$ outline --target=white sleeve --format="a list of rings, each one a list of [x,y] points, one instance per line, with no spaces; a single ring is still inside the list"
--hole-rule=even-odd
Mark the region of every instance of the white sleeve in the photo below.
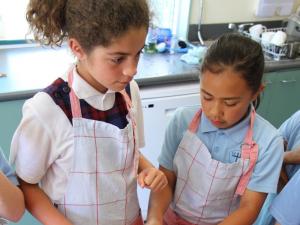
[[[59,175],[64,176],[68,167],[69,167],[68,162],[71,155],[65,153],[72,150],[72,145],[73,141],[72,134],[72,128],[71,124],[60,108],[55,104],[50,96],[44,92],[40,92],[30,99],[25,102],[22,112],[23,116],[21,122],[16,130],[12,140],[10,158],[11,163],[15,164],[17,174],[20,178],[29,183],[39,183],[44,176],[49,177],[49,171],[53,173],[55,168],[60,168]],[[57,162],[60,162],[61,166],[56,166]]]
[[[130,83],[131,97],[132,103],[134,108],[134,112],[136,117],[137,129],[137,136],[138,146],[141,148],[145,146],[144,131],[144,124],[143,113],[140,95],[139,92],[139,88],[136,82],[134,80]]]

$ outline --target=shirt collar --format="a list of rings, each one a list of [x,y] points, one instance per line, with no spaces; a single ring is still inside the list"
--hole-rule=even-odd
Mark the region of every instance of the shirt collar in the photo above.
[[[230,128],[226,129],[220,129],[214,126],[208,119],[203,112],[201,116],[200,129],[202,133],[217,132],[222,132],[230,138],[234,140],[235,142],[239,143],[244,140],[246,133],[250,125],[251,112],[252,108],[250,109],[246,117],[244,119],[234,126]]]
[[[114,94],[115,92],[116,91],[109,90],[105,93],[102,93],[97,90],[94,88],[81,77],[78,73],[76,69],[76,67],[74,67],[73,70],[73,82],[72,87],[79,99],[86,99],[92,97],[98,97],[103,98],[107,95]]]
[[[201,132],[205,133],[214,132],[218,130],[220,130],[212,124],[203,112],[203,110],[201,116],[200,128]]]

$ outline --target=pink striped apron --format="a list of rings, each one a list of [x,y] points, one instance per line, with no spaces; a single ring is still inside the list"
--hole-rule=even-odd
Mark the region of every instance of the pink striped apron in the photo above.
[[[234,163],[225,163],[212,159],[210,152],[200,139],[196,135],[199,126],[201,115],[201,110],[199,110],[194,117],[188,129],[184,134],[174,158],[174,170],[177,176],[176,187],[173,200],[169,208],[164,217],[164,225],[214,225],[219,223],[233,211],[238,208],[240,200],[240,196],[244,193],[254,168],[258,155],[258,146],[253,140],[253,126],[255,118],[255,111],[251,110],[251,115],[250,124],[246,136],[242,145],[241,155],[241,159]]]
[[[127,116],[128,124],[124,129],[120,129],[114,125],[100,121],[82,118],[79,100],[71,88],[70,97],[73,119],[74,141],[74,149],[73,164],[68,178],[68,182],[64,196],[60,202],[56,202],[59,210],[75,225],[144,225],[140,213],[140,209],[137,197],[137,182],[136,180],[139,156],[139,152],[135,143],[135,124],[130,99],[125,90],[121,92],[127,104],[127,107],[129,112]],[[69,85],[72,86],[73,78],[72,69],[68,78]]]

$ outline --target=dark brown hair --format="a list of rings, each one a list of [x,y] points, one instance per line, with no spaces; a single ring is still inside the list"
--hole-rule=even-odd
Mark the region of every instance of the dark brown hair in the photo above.
[[[30,0],[27,10],[26,17],[34,34],[35,39],[43,44],[60,46],[65,39],[69,37],[75,38],[87,52],[91,51],[94,47],[99,45],[104,46],[108,46],[112,40],[121,36],[131,28],[143,28],[147,29],[149,25],[149,9],[146,0]]]
[[[209,71],[216,74],[220,73],[227,69],[231,69],[241,75],[248,85],[253,92],[254,93],[258,91],[262,83],[262,79],[264,70],[264,57],[262,49],[259,43],[251,39],[236,33],[227,33],[218,38],[208,49],[201,68],[201,74],[208,70]],[[254,106],[257,108],[259,104],[259,98],[254,102]]]

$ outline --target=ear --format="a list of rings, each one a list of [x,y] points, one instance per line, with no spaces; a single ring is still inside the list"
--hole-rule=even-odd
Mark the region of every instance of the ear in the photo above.
[[[70,38],[68,41],[69,48],[70,48],[73,53],[77,58],[79,60],[80,60],[84,59],[86,55],[85,52],[79,42],[74,38]]]
[[[252,100],[252,101],[256,100],[260,93],[264,91],[265,87],[265,85],[263,84],[261,84],[257,92],[253,95]]]

